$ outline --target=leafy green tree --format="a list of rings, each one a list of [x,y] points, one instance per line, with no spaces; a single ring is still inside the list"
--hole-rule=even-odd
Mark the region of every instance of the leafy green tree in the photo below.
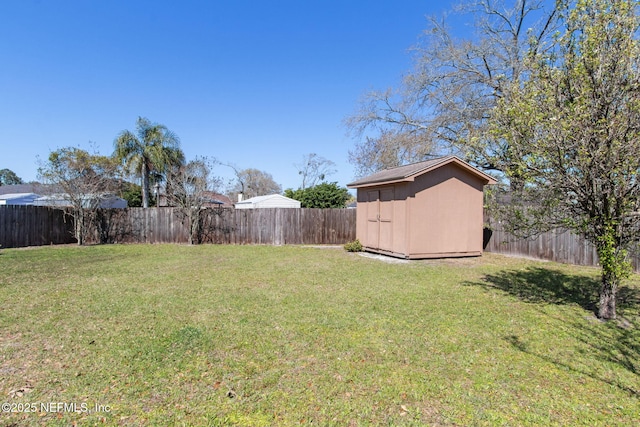
[[[152,176],[155,180],[162,180],[169,169],[174,166],[181,166],[184,162],[184,155],[180,147],[180,139],[163,125],[150,122],[147,118],[139,117],[137,121],[135,133],[125,130],[118,135],[114,143],[114,157],[123,164],[128,171],[141,179],[142,199],[143,208],[149,207],[149,195]]]
[[[290,189],[285,190],[284,196],[300,201],[303,208],[345,208],[347,200],[350,198],[347,188],[339,187],[337,182],[329,183],[324,182],[317,185],[303,189],[294,190]]]
[[[84,244],[86,236],[95,217],[96,208],[100,205],[101,196],[116,192],[120,182],[118,178],[120,173],[119,164],[111,157],[93,154],[81,149],[73,147],[66,147],[51,152],[46,162],[41,165],[38,170],[39,177],[46,182],[61,190],[66,203],[71,206],[71,214],[74,218],[75,228],[75,237],[79,245]]]
[[[634,0],[579,0],[575,2],[558,1],[558,12],[566,30],[557,37],[554,50],[532,52],[529,71],[525,78],[515,82],[509,89],[514,95],[502,100],[495,111],[493,128],[496,137],[525,155],[505,169],[507,177],[517,176],[524,184],[511,190],[509,205],[502,209],[503,216],[514,232],[530,233],[561,226],[567,227],[581,234],[596,247],[602,269],[602,279],[598,315],[602,319],[616,318],[616,291],[631,271],[627,250],[640,239],[640,93],[640,45],[637,32],[640,25],[638,2]]]
[[[12,170],[4,168],[6,169],[0,169],[0,186],[5,185],[11,185],[22,184],[24,183],[22,179],[15,174]]]
[[[142,195],[141,186],[137,184],[125,181],[121,185],[119,196],[127,201],[129,207],[142,207]]]

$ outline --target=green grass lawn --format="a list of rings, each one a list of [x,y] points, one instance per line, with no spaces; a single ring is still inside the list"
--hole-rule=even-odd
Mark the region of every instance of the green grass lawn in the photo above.
[[[542,425],[627,426],[640,424],[640,278],[636,275],[621,293],[618,322],[601,323],[592,316],[597,298],[598,270],[486,254],[482,258],[388,263],[336,249],[304,247],[136,245],[82,247],[50,247],[0,251],[0,400],[18,412],[0,413],[0,425],[202,425],[277,426],[300,425],[338,426],[421,425]]]

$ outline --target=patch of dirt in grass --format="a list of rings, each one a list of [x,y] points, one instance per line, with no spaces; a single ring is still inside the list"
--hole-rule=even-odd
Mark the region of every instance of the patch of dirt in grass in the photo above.
[[[460,257],[458,258],[441,258],[422,260],[418,261],[425,264],[438,265],[456,266],[473,267],[483,264],[483,260],[482,257]]]
[[[423,259],[411,260],[373,253],[365,252],[359,252],[358,254],[363,257],[378,260],[384,262],[395,264],[414,264],[437,265],[469,267],[474,267],[486,263],[486,258],[484,261],[482,257],[469,257],[447,258]]]
[[[410,261],[406,259],[397,258],[389,256],[378,254],[366,252],[359,252],[358,254],[363,257],[377,260],[389,263],[398,264],[408,264]]]

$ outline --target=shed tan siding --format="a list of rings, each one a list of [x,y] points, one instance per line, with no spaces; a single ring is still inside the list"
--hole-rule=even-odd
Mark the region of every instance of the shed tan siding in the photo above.
[[[454,166],[446,166],[416,178],[411,192],[414,196],[409,201],[408,229],[412,231],[409,234],[409,251],[411,257],[460,256],[476,256],[482,254],[483,202],[482,182],[466,171]]]
[[[398,168],[401,172],[410,174],[403,176],[395,169],[379,173],[371,180],[364,179],[351,185],[358,188],[357,237],[368,250],[406,258],[424,258],[470,256],[482,255],[483,233],[483,186],[495,182],[491,178],[458,159],[450,157],[443,160],[416,164],[416,172],[412,175],[410,166]],[[375,181],[380,176],[390,177],[391,182]],[[430,169],[426,167],[431,164],[436,166]]]

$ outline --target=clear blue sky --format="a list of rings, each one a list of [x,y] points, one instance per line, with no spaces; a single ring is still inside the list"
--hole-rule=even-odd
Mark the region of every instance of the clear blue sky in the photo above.
[[[354,178],[354,169],[348,162],[348,151],[355,142],[347,137],[342,120],[356,109],[358,99],[368,90],[395,86],[411,65],[409,50],[426,26],[426,15],[439,15],[451,8],[453,1],[407,0],[252,0],[203,1],[125,0],[0,0],[0,168],[10,168],[26,181],[37,179],[37,157],[45,159],[50,151],[69,145],[89,149],[93,141],[102,154],[111,154],[116,134],[125,129],[134,130],[138,115],[165,125],[179,136],[187,159],[207,155],[243,168],[256,168],[270,173],[284,189],[301,185],[295,166],[305,154],[314,152],[336,163],[338,172],[328,180],[344,185]],[[213,173],[231,179],[231,169],[219,167]]]

